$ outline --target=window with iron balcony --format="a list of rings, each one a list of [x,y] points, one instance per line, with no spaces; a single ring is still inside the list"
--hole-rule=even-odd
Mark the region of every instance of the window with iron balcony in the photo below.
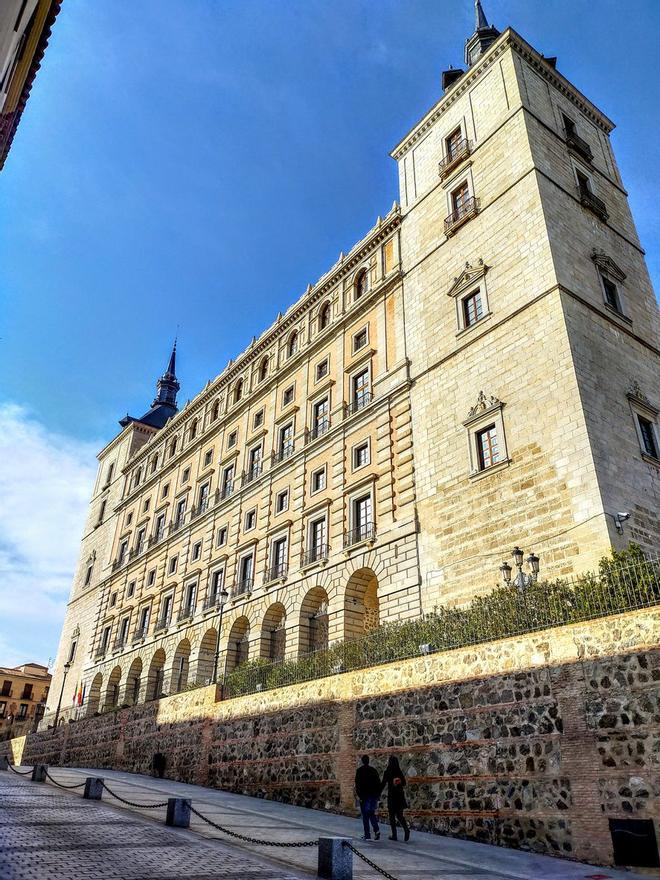
[[[452,212],[445,218],[444,225],[444,231],[447,236],[453,234],[462,224],[476,215],[479,209],[479,200],[470,194],[468,183],[466,181],[451,193],[451,200]]]
[[[445,179],[453,169],[457,167],[460,163],[470,155],[472,145],[470,141],[462,136],[461,128],[458,128],[445,139],[445,144],[446,154],[439,164],[439,175],[441,179]]]

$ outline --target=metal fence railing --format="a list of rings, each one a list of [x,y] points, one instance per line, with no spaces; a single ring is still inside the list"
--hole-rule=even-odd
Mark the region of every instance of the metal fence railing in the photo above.
[[[512,586],[501,587],[463,607],[448,608],[443,606],[432,613],[410,621],[385,624],[358,638],[341,642],[294,659],[272,662],[264,659],[246,663],[231,671],[226,678],[224,692],[227,698],[326,677],[343,672],[496,640],[559,626],[598,618],[660,604],[660,556],[626,565],[606,564],[598,574],[588,574],[568,580],[538,581],[521,592]]]

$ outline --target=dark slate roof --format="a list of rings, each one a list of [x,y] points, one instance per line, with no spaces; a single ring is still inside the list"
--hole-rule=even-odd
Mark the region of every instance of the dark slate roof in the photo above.
[[[140,418],[131,417],[127,414],[119,423],[123,428],[132,422],[137,422],[160,430],[177,412],[177,408],[164,404],[157,404],[150,409],[147,413]]]

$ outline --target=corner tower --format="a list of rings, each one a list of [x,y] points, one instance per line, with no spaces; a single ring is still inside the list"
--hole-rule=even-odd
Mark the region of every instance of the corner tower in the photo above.
[[[613,122],[556,69],[556,59],[544,57],[510,28],[499,34],[476,3],[476,30],[466,42],[467,72],[451,72],[444,95],[394,149],[400,180],[407,352],[410,360],[421,573],[426,611],[437,604],[462,602],[498,583],[498,565],[515,544],[539,553],[544,576],[563,576],[595,567],[600,556],[635,539],[648,551],[660,550],[660,497],[658,312],[646,265],[610,141]],[[631,514],[622,527],[616,513]]]

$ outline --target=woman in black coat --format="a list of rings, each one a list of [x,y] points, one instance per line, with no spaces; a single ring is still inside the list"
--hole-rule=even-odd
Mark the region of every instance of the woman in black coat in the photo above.
[[[403,811],[407,808],[405,793],[406,780],[397,757],[391,755],[382,779],[382,792],[387,786],[387,803],[392,834],[389,840],[397,840],[397,819],[404,831],[404,840],[408,841],[410,837],[410,830]]]

